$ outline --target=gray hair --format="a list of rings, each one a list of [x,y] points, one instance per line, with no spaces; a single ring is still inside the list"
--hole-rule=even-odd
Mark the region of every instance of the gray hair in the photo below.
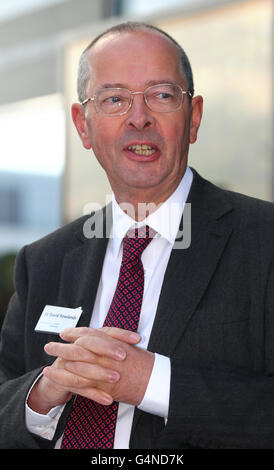
[[[90,71],[87,58],[90,48],[100,39],[104,36],[112,33],[133,32],[147,29],[159,32],[170,40],[176,47],[179,53],[180,64],[184,78],[186,82],[187,90],[193,97],[194,93],[194,89],[192,69],[188,58],[184,50],[169,34],[157,27],[152,25],[140,22],[126,22],[114,26],[99,34],[86,48],[81,55],[79,63],[77,84],[78,98],[81,103],[86,99],[86,86],[90,76]]]

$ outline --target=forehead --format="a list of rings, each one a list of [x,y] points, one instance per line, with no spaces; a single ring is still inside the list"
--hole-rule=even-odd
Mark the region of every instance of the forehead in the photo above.
[[[100,39],[90,50],[88,56],[88,61],[90,69],[90,87],[97,87],[106,83],[111,84],[119,83],[130,88],[132,86],[141,86],[147,82],[156,81],[162,82],[166,80],[176,82],[184,85],[184,82],[181,70],[179,56],[179,52],[173,43],[162,34],[155,31],[140,30],[140,31],[116,33],[109,34]]]

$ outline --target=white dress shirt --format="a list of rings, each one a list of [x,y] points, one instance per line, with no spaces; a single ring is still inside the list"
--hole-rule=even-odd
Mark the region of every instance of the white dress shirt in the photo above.
[[[102,327],[116,288],[122,257],[122,240],[128,230],[134,226],[148,225],[156,231],[158,235],[151,242],[144,251],[142,255],[142,261],[144,269],[144,290],[138,330],[141,340],[137,346],[146,349],[148,344],[155,317],[164,276],[174,242],[176,238],[185,203],[192,183],[193,175],[192,170],[188,167],[179,185],[170,197],[154,212],[141,222],[137,223],[123,211],[117,203],[113,194],[113,224],[112,231],[107,248],[100,280],[89,327],[96,328]],[[146,392],[143,399],[138,408],[144,411],[161,416],[167,420],[168,414],[171,370],[169,358],[156,353],[154,365]],[[46,415],[41,415],[33,411],[26,405],[26,420],[27,428],[32,432],[48,439],[52,439],[63,407],[55,407]],[[129,449],[129,440],[135,407],[124,403],[119,403],[114,443],[114,449]],[[56,446],[60,446],[61,438]]]

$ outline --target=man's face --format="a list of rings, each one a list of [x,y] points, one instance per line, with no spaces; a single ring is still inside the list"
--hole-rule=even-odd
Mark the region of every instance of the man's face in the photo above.
[[[76,105],[72,112],[75,124],[85,147],[92,148],[98,160],[106,172],[118,202],[128,202],[137,197],[138,201],[153,202],[162,202],[173,192],[179,183],[186,169],[189,144],[195,141],[201,117],[202,107],[202,97],[194,97],[192,113],[187,95],[184,96],[182,108],[174,112],[162,113],[151,111],[145,104],[143,94],[134,95],[132,107],[127,114],[120,116],[106,116],[97,113],[93,102],[88,102],[84,113],[82,107]],[[99,90],[107,86],[127,88],[131,91],[143,91],[152,84],[169,82],[178,84],[186,91],[186,86],[180,69],[178,51],[171,42],[161,34],[144,30],[139,32],[107,35],[100,40],[89,51],[89,62],[91,74],[86,91],[86,97],[92,97]],[[141,155],[128,148],[138,144],[145,144],[154,148],[155,152],[150,155]]]

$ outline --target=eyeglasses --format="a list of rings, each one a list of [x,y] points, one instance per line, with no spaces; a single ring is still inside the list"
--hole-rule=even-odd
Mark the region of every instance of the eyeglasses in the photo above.
[[[192,97],[191,93],[182,89],[178,84],[166,84],[164,83],[151,86],[144,91],[138,91],[132,92],[125,88],[104,88],[96,92],[94,96],[86,99],[80,104],[84,105],[93,100],[95,106],[96,112],[104,115],[119,116],[126,114],[131,108],[133,101],[133,95],[143,94],[145,103],[151,111],[164,113],[176,111],[181,108],[183,101],[184,95],[187,94]]]

